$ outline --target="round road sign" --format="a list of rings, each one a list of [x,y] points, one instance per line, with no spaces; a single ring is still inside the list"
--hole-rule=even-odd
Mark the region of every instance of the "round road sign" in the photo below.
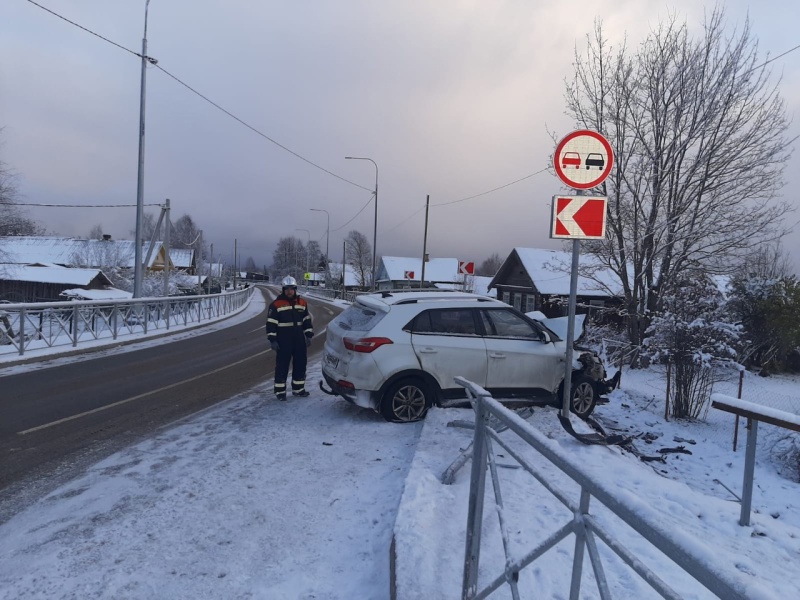
[[[589,130],[576,130],[564,137],[557,146],[553,159],[556,173],[561,180],[570,187],[583,190],[598,186],[607,178],[613,165],[613,153],[609,142],[599,133]]]

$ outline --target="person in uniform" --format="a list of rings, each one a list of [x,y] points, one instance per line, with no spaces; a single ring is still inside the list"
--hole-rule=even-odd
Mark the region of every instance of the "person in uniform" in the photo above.
[[[292,364],[292,378],[291,385],[293,396],[309,396],[309,392],[305,390],[305,382],[307,362],[307,349],[310,345],[313,334],[312,320],[308,310],[307,302],[297,294],[297,282],[292,276],[286,276],[282,282],[282,293],[269,305],[266,327],[267,337],[271,347],[276,352],[274,391],[278,400],[286,401],[287,397],[287,379],[290,363]]]

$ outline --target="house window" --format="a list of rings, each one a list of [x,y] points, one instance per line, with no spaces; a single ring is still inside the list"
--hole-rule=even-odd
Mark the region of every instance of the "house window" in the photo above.
[[[521,310],[521,303],[523,296],[522,294],[514,294],[513,305],[517,310]]]
[[[527,304],[525,312],[531,312],[535,310],[535,296],[533,295],[528,295],[527,298]]]
[[[503,291],[498,289],[497,292],[497,298],[499,301],[503,301]]]

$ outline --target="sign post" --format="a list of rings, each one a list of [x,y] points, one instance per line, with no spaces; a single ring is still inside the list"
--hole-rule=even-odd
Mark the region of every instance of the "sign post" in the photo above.
[[[550,238],[555,239],[569,239],[573,240],[565,363],[565,372],[561,412],[562,417],[569,419],[572,392],[571,385],[576,306],[580,245],[581,239],[603,239],[605,235],[606,210],[607,198],[582,196],[584,190],[591,189],[603,183],[610,173],[613,165],[613,152],[609,143],[601,134],[588,130],[578,130],[567,135],[557,145],[553,158],[556,174],[568,186],[578,190],[578,196],[557,196],[553,198]]]

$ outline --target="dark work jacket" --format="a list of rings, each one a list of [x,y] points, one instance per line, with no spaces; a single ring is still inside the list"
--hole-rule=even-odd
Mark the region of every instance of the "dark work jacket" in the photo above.
[[[282,293],[269,305],[266,327],[268,341],[276,341],[282,346],[297,341],[305,343],[303,337],[312,338],[313,334],[312,320],[308,310],[308,306],[305,300],[297,295],[291,300]]]

